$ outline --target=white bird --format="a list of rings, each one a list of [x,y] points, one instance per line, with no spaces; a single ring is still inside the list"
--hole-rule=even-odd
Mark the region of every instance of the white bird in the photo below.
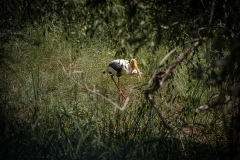
[[[122,59],[118,59],[110,62],[106,69],[103,73],[107,73],[111,74],[111,77],[118,89],[120,95],[121,95],[125,98],[122,92],[119,87],[119,77],[125,75],[133,75],[137,74],[138,75],[138,79],[140,82],[141,78],[141,74],[142,74],[139,69],[137,65],[137,61],[135,59],[127,60]],[[118,85],[115,81],[113,77],[114,77],[115,74],[118,78]]]

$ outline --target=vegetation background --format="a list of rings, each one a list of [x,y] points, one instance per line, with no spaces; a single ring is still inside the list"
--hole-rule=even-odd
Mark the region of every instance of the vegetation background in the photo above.
[[[0,159],[238,159],[240,155],[240,107],[239,100],[240,86],[239,81],[240,73],[240,2],[227,0],[185,0],[181,1],[171,0],[151,0],[147,1],[133,0],[10,0],[1,0],[0,5],[0,127]],[[138,82],[136,77],[121,77],[121,87],[127,98],[120,101],[116,88],[108,75],[101,74],[110,61],[117,58],[137,58],[139,67],[143,73],[143,80]]]

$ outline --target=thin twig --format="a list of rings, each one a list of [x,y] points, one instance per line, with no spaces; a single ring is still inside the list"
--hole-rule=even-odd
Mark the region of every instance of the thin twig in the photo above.
[[[130,90],[127,97],[126,98],[124,102],[124,105],[122,107],[120,106],[116,103],[110,99],[105,96],[95,89],[93,89],[93,90],[88,87],[86,83],[85,84],[84,86],[79,83],[79,82],[75,80],[71,77],[70,78],[71,80],[81,88],[91,93],[95,94],[99,96],[105,100],[118,109],[122,111],[125,110],[126,107],[130,101],[130,97],[133,91],[134,87],[130,88]]]
[[[169,29],[171,27],[179,24],[181,22],[175,22],[170,25],[169,26],[161,25],[161,28],[165,29]]]
[[[217,107],[215,106],[226,104],[230,101],[232,97],[221,92],[219,93],[214,93],[208,100],[206,104],[202,105],[196,109],[195,110],[194,114],[196,115],[200,113],[200,111],[206,110],[212,108]]]

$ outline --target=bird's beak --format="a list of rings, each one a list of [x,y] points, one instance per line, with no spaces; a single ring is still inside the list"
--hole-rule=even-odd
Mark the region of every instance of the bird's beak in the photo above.
[[[133,68],[137,70],[138,78],[139,82],[140,81],[142,77],[141,76],[140,71],[137,65],[137,61],[135,59],[133,62]]]

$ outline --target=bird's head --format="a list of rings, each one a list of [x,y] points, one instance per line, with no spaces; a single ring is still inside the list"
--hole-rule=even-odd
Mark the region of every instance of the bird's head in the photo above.
[[[140,81],[142,77],[141,76],[140,71],[137,65],[137,61],[135,59],[131,59],[130,62],[131,67],[137,70],[138,77],[139,81]]]

